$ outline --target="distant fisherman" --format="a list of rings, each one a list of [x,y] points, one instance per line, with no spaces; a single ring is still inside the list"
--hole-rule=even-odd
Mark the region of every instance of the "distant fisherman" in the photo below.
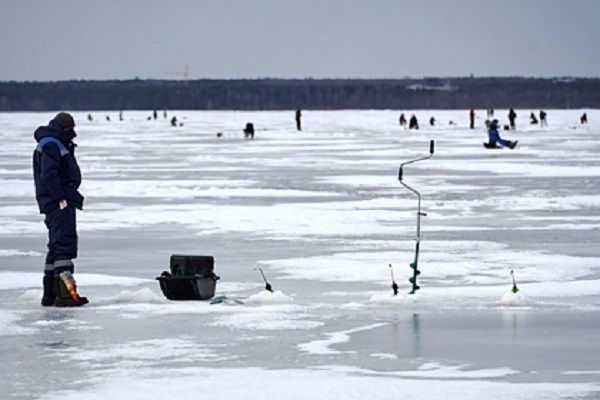
[[[418,130],[419,128],[417,117],[413,114],[410,119],[409,122],[409,129],[414,129]]]
[[[512,108],[509,110],[508,119],[509,117],[510,127],[511,130],[515,130],[516,129],[516,125],[515,121],[517,116],[516,112]]]
[[[474,108],[471,108],[470,111],[469,115],[470,123],[470,129],[474,129],[475,117],[475,113]]]
[[[539,114],[540,118],[540,127],[547,127],[547,114],[545,111],[541,110],[540,110]]]
[[[254,127],[253,123],[249,122],[246,125],[246,126],[243,131],[246,139],[254,139]]]
[[[45,215],[45,224],[48,230],[49,239],[43,279],[43,296],[41,302],[42,306],[73,307],[88,304],[87,298],[78,295],[75,281],[73,277],[74,269],[73,259],[77,258],[78,238],[76,227],[76,209],[82,209],[84,198],[78,191],[82,179],[80,169],[75,157],[75,144],[72,140],[77,136],[74,130],[75,122],[70,114],[61,112],[46,126],[38,127],[34,134],[38,145],[33,155],[33,164],[36,198],[40,212]]]
[[[539,123],[538,122],[538,121],[534,113],[532,112],[530,115],[530,124],[534,125]]]
[[[401,113],[399,118],[399,122],[400,126],[404,126],[405,127],[407,122],[405,117],[404,113]]]

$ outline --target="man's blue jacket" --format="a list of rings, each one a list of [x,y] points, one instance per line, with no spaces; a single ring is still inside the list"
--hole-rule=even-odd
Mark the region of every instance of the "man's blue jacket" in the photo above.
[[[35,131],[34,136],[38,144],[33,156],[33,166],[36,196],[40,212],[44,214],[60,208],[59,201],[65,198],[70,206],[82,209],[84,198],[78,191],[82,179],[81,172],[76,160],[74,150],[76,145],[72,141],[77,135],[73,129],[64,130],[53,120],[46,126],[41,126]]]

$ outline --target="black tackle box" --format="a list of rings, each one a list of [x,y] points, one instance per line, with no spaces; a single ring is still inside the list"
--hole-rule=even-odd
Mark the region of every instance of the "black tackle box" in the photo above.
[[[170,272],[164,271],[161,276],[156,278],[159,282],[161,290],[167,299],[174,300],[208,300],[214,296],[216,287],[216,281],[220,279],[214,272],[214,258],[211,256],[187,255],[172,255],[170,261]]]

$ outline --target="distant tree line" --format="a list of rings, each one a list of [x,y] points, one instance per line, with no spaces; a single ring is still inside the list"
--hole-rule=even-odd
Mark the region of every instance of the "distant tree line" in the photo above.
[[[188,82],[167,80],[135,80],[31,82],[0,82],[0,111],[109,110],[233,110],[344,109],[395,109],[399,110],[422,109],[511,108],[600,108],[600,78],[561,78],[549,79],[527,78],[427,78],[421,79],[377,80],[321,79],[192,80]]]

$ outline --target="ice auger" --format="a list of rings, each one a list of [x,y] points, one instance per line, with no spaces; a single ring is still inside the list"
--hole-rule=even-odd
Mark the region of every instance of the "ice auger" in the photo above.
[[[414,261],[409,265],[413,270],[413,276],[409,278],[409,282],[412,284],[412,288],[409,294],[413,294],[421,288],[417,284],[417,278],[420,273],[418,269],[418,261],[420,246],[420,220],[421,216],[426,216],[426,213],[421,212],[421,195],[419,192],[403,182],[403,166],[420,161],[426,160],[432,157],[434,152],[434,140],[430,140],[429,155],[424,157],[402,163],[399,168],[398,179],[403,186],[418,196],[417,222],[416,235],[416,244]]]

